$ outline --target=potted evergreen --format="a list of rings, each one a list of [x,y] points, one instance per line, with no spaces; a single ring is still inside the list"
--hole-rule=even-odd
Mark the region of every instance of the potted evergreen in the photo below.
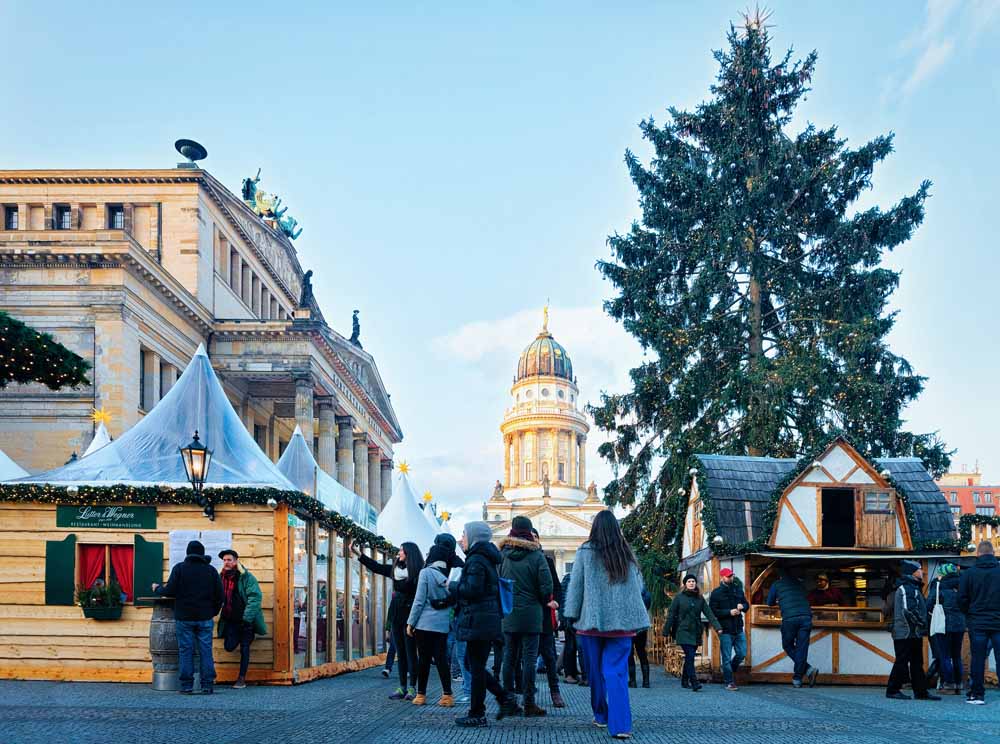
[[[102,580],[98,580],[91,588],[87,589],[81,585],[77,587],[76,600],[83,610],[84,617],[99,620],[113,620],[120,619],[123,607],[123,592],[117,581],[113,580],[109,584],[105,584]]]

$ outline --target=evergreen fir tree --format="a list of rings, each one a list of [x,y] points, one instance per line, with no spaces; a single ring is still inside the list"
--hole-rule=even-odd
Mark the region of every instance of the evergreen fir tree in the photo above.
[[[935,473],[945,470],[950,458],[936,435],[905,432],[901,412],[921,391],[925,380],[887,347],[886,338],[896,319],[885,307],[900,275],[880,265],[884,253],[906,242],[923,219],[929,181],[886,211],[876,207],[859,212],[850,208],[870,185],[874,167],[892,152],[891,133],[851,150],[833,127],[821,130],[810,124],[797,134],[787,132],[795,108],[806,92],[816,64],[816,52],[793,64],[791,51],[773,65],[767,30],[758,14],[728,34],[728,50],[715,53],[720,69],[711,99],[690,112],[669,108],[670,120],[661,127],[649,118],[639,126],[656,153],[648,165],[627,151],[625,161],[638,193],[643,218],[626,234],[608,238],[613,258],[597,265],[618,292],[604,308],[641,342],[649,360],[631,372],[633,390],[623,394],[606,394],[592,412],[599,427],[614,437],[599,452],[615,467],[616,477],[605,489],[608,503],[641,504],[627,523],[634,538],[637,526],[655,524],[661,545],[676,531],[688,458],[695,452],[794,457],[816,445],[837,428],[873,456],[918,455]]]

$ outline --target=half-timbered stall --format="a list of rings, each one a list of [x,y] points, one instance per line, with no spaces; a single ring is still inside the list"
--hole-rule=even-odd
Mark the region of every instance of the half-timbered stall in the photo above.
[[[746,618],[748,650],[745,669],[753,680],[789,681],[792,666],[782,650],[779,609],[766,605],[767,592],[782,570],[803,579],[812,605],[814,622],[808,661],[819,669],[821,683],[883,684],[894,660],[892,639],[886,629],[885,602],[893,588],[901,559],[918,561],[929,576],[942,561],[956,559],[960,545],[949,505],[918,458],[865,458],[843,437],[837,436],[817,452],[800,460],[699,454],[692,458],[681,570],[697,574],[706,593],[719,584],[719,570],[729,567],[742,583],[751,606]],[[704,650],[714,672],[719,670],[718,640],[710,633]]]
[[[394,551],[388,542],[296,487],[259,448],[230,404],[202,347],[170,391],[142,420],[114,441],[61,468],[0,485],[0,678],[144,682],[153,679],[151,645],[156,645],[159,607],[153,607],[152,584],[164,582],[172,565],[184,559],[188,540],[199,539],[218,567],[218,551],[231,547],[260,583],[267,634],[253,641],[249,682],[294,683],[377,664],[382,660],[386,582],[360,567],[346,547],[351,540],[379,558]],[[214,650],[219,683],[236,679],[239,651],[228,653],[218,640]],[[191,450],[182,455],[194,436],[206,449],[201,484],[190,478]]]

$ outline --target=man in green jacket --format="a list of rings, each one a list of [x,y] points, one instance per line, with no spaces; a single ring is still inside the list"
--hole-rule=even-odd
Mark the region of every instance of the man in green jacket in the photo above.
[[[255,635],[265,635],[267,630],[262,611],[262,593],[257,580],[250,572],[240,566],[238,553],[232,549],[225,549],[218,554],[223,563],[223,569],[221,573],[223,589],[223,604],[218,623],[218,636],[224,639],[224,647],[227,652],[240,648],[240,664],[238,678],[233,686],[236,690],[246,688],[245,680],[250,657],[250,647]]]
[[[503,559],[500,571],[501,578],[514,580],[514,610],[503,619],[502,624],[505,639],[503,669],[503,685],[506,690],[513,690],[517,653],[521,649],[521,668],[524,716],[545,716],[546,711],[535,704],[535,669],[543,623],[543,608],[550,602],[553,591],[552,577],[540,545],[535,539],[530,518],[518,516],[512,520],[510,534],[500,542]]]

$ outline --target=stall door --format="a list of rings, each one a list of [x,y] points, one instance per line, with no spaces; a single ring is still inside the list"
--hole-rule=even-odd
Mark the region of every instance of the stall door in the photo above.
[[[857,520],[857,547],[878,548],[888,548],[895,547],[896,539],[896,522],[895,493],[889,490],[859,490],[855,495]]]

